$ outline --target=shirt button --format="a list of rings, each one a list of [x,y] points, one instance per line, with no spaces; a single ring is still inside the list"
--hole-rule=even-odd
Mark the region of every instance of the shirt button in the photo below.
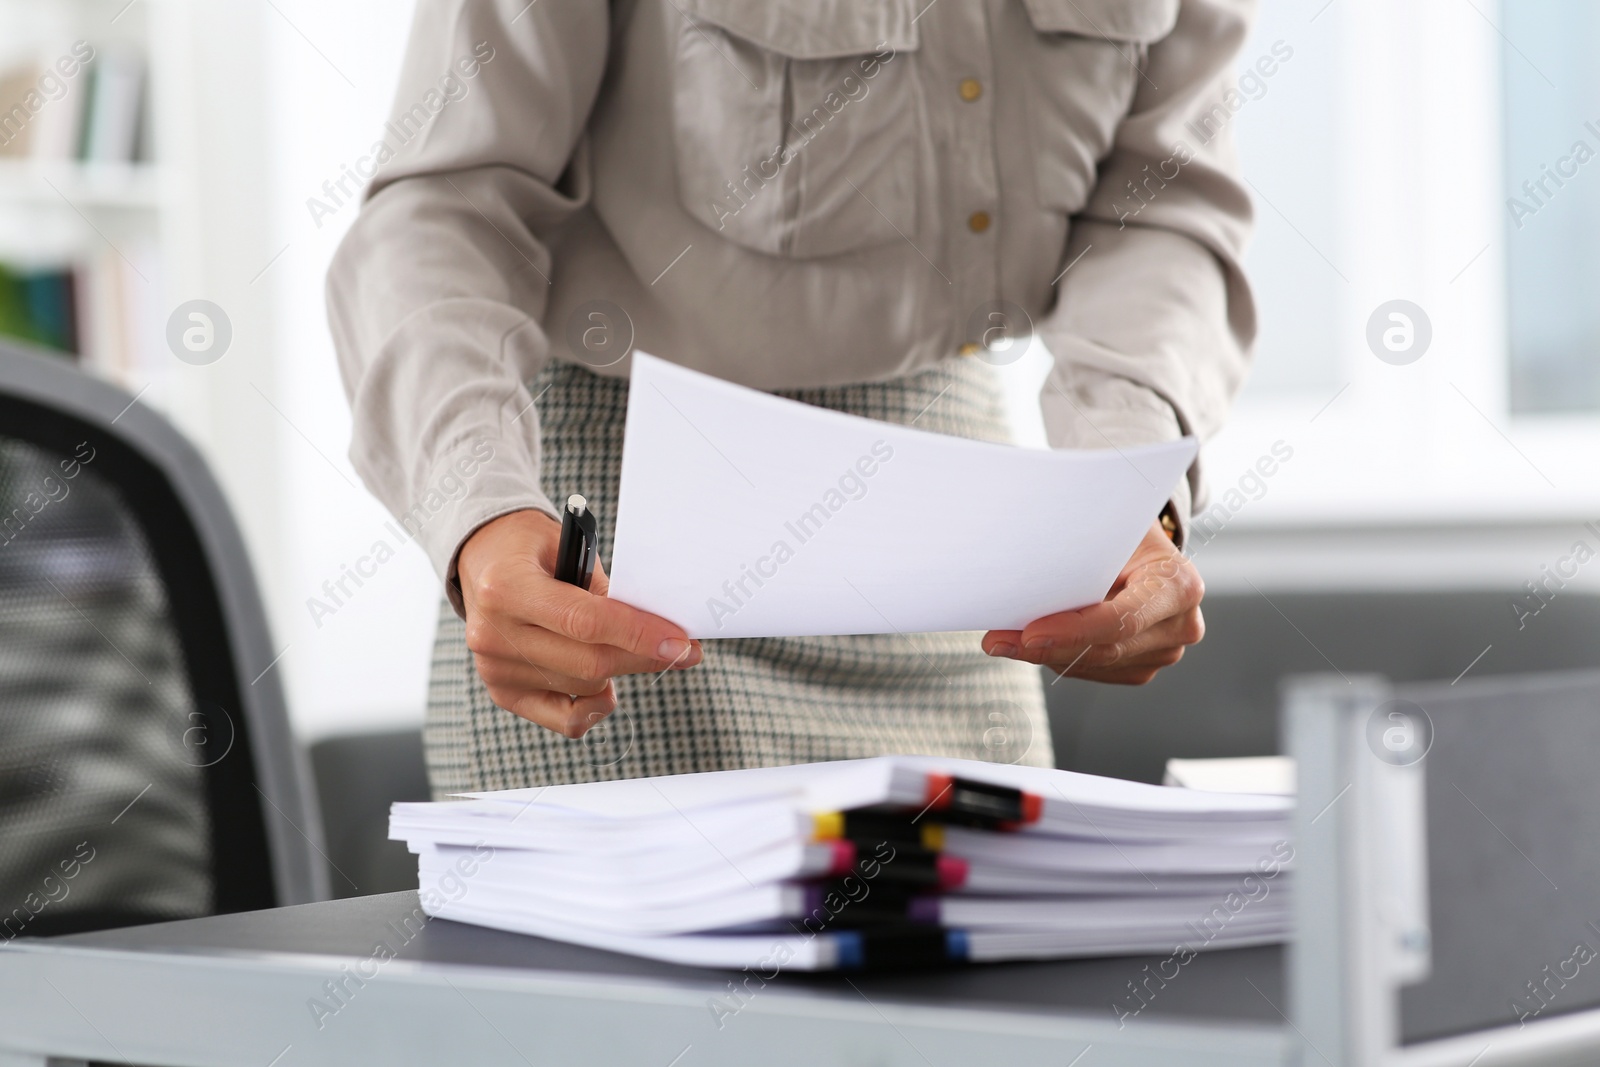
[[[991,220],[989,213],[982,211],[978,211],[971,214],[968,220],[968,224],[971,231],[975,233],[984,233],[989,227]]]
[[[958,91],[962,100],[966,102],[974,102],[982,95],[983,89],[981,82],[973,78],[965,78],[959,84]]]
[[[981,346],[971,342],[961,345],[958,351],[959,355],[963,357],[970,357],[977,354],[981,350]]]

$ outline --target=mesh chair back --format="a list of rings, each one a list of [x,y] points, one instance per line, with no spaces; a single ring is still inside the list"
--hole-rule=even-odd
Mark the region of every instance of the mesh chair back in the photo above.
[[[240,539],[221,495],[198,455],[166,422],[127,395],[57,360],[0,348],[0,940],[297,903],[326,896],[326,876],[318,855],[318,820],[304,765],[289,734],[262,610]]]

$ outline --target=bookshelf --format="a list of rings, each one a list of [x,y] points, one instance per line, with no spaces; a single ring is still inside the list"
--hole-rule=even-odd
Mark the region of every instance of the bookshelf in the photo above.
[[[22,207],[59,203],[62,197],[74,204],[102,210],[143,211],[156,212],[161,208],[161,190],[165,177],[158,166],[146,163],[120,165],[49,162],[0,158],[0,203]]]
[[[164,257],[160,239],[163,176],[155,161],[157,144],[150,89],[154,65],[150,11],[139,2],[109,11],[108,5],[75,0],[26,4],[0,2],[0,290],[0,332],[67,355],[122,385],[136,385],[154,359],[141,349],[139,320],[145,308],[160,304],[150,278]]]
[[[172,420],[199,446],[227,491],[263,578],[269,584],[281,572],[280,541],[284,428],[263,397],[277,396],[273,322],[273,275],[263,270],[278,253],[270,210],[271,112],[264,57],[265,5],[195,0],[0,0],[0,281],[0,333],[32,332],[30,339],[120,385]],[[199,364],[179,360],[167,345],[167,322],[179,305],[203,299],[222,307],[231,321],[232,343],[221,359]],[[70,314],[72,328],[54,334],[17,324],[18,278],[44,316]],[[28,143],[12,144],[20,121]],[[26,107],[28,91],[39,93],[34,107]]]

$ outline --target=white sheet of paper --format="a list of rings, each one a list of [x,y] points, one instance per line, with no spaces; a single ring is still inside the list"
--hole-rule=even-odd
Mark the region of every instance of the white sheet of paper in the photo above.
[[[1163,784],[1197,791],[1292,796],[1296,795],[1296,765],[1293,758],[1282,756],[1185,759],[1173,758],[1167,760]]]
[[[969,440],[825,410],[726,382],[641,353],[634,354],[626,424],[610,596],[678,623],[694,638],[903,633],[1021,628],[1036,618],[1100,601],[1196,455],[1195,438],[1120,450],[1046,451]]]

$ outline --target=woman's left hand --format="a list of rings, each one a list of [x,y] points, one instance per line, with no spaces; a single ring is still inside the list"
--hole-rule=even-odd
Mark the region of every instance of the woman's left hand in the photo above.
[[[1186,646],[1199,642],[1205,633],[1200,604],[1205,587],[1194,565],[1176,548],[1157,521],[1146,534],[1104,601],[1078,610],[1058,613],[1034,621],[1021,631],[998,630],[985,633],[982,643],[985,653],[1045,665],[1058,674],[1115,684],[1141,685],[1150,681],[1160,669],[1180,661]]]

